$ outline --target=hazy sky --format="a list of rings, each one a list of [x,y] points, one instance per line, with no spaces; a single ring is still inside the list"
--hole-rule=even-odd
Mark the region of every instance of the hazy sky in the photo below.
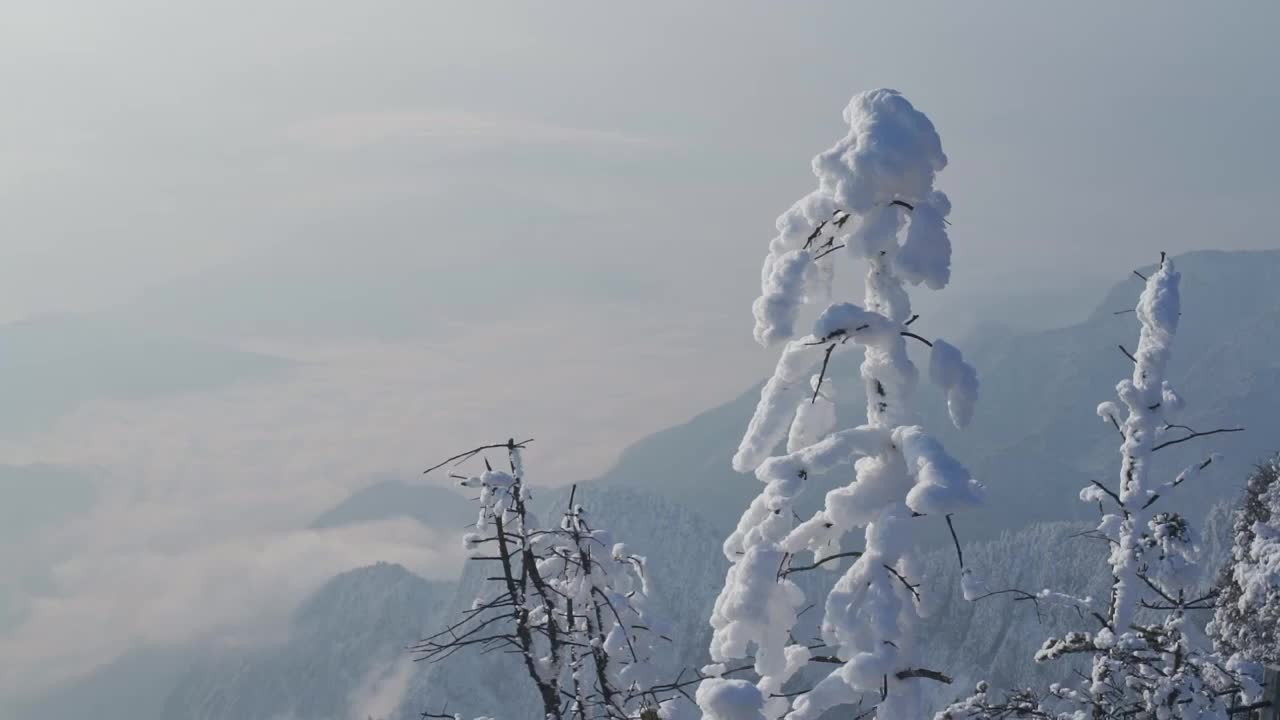
[[[757,256],[777,213],[811,184],[807,160],[836,136],[840,111],[851,92],[879,86],[897,87],[934,118],[953,164],[941,181],[956,202],[958,282],[1012,273],[1022,277],[1064,261],[1069,271],[1096,272],[1158,248],[1265,245],[1278,145],[1266,141],[1280,116],[1272,75],[1279,59],[1272,32],[1280,11],[1272,4],[1074,3],[1052,7],[1022,3],[711,3],[233,2],[9,1],[0,9],[0,77],[7,94],[0,122],[0,190],[3,200],[0,317],[118,302],[151,285],[294,238],[304,253],[320,228],[342,228],[371,245],[389,231],[441,256],[499,253],[432,216],[442,206],[474,227],[504,228],[502,201],[576,214],[613,217],[635,233],[575,233],[525,249],[554,257],[622,258],[682,280],[717,266],[711,294],[749,298]]]
[[[0,436],[0,464],[44,462],[93,469],[100,500],[88,516],[0,554],[21,623],[0,640],[0,676],[37,684],[81,672],[131,646],[186,642],[257,618],[275,620],[331,573],[376,560],[400,560],[429,575],[457,569],[457,543],[396,522],[324,535],[299,529],[380,471],[411,472],[442,453],[523,429],[541,439],[534,471],[546,482],[574,482],[600,472],[626,443],[742,391],[775,357],[751,345],[749,305],[776,215],[814,185],[808,160],[841,136],[840,112],[854,91],[894,86],[934,120],[951,163],[937,183],[952,196],[955,293],[936,318],[965,322],[963,298],[981,298],[992,321],[1009,293],[1097,286],[1166,250],[1273,247],[1280,99],[1275,82],[1280,5],[1144,3],[736,3],[221,2],[6,0],[0,6],[0,321],[73,310],[178,337],[194,337],[296,360],[300,367],[284,380],[156,397],[104,397],[78,405],[35,433]]]

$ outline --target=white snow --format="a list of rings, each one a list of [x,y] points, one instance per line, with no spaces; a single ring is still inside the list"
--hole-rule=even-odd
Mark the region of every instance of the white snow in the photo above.
[[[971,508],[981,504],[984,496],[984,486],[972,478],[968,470],[946,452],[940,442],[928,435],[919,426],[904,426],[894,430],[894,443],[900,447],[915,483],[906,498],[906,503],[913,511],[927,515],[943,515]]]
[[[770,346],[791,337],[796,317],[803,300],[804,282],[806,272],[813,262],[813,255],[805,250],[793,250],[783,255],[770,264],[770,272],[765,280],[762,294],[755,302],[753,308],[756,318],[755,338],[763,345]]]
[[[959,349],[941,339],[935,339],[931,348],[929,374],[932,382],[946,393],[949,414],[954,425],[958,428],[966,427],[972,419],[978,396],[979,382],[976,370],[965,361]]]
[[[1275,483],[1262,498],[1274,510],[1269,522],[1255,522],[1252,526],[1253,538],[1248,546],[1247,555],[1233,567],[1233,575],[1243,591],[1238,602],[1242,611],[1261,610],[1266,605],[1280,603],[1280,483]]]
[[[763,697],[755,685],[743,680],[729,680],[715,678],[702,681],[696,693],[696,700],[703,713],[704,720],[763,720]]]
[[[784,349],[772,376],[762,388],[760,401],[733,459],[733,468],[740,472],[751,472],[766,458],[787,434],[796,403],[802,395],[804,380],[817,363],[821,362],[821,352],[798,341],[791,341]]]
[[[704,680],[697,699],[707,717],[807,720],[836,705],[874,697],[881,718],[922,717],[923,699],[918,678],[898,679],[897,673],[916,666],[911,635],[922,614],[915,595],[922,578],[911,578],[914,526],[982,503],[983,487],[916,422],[911,400],[919,372],[906,351],[911,304],[904,284],[942,289],[950,280],[951,245],[945,220],[951,203],[932,183],[947,161],[932,123],[894,90],[878,90],[856,95],[844,111],[849,133],[812,162],[819,187],[781,214],[762,269],[762,293],[753,306],[756,340],[767,346],[788,340],[732,462],[736,471],[753,472],[765,485],[723,547],[731,566],[713,612],[711,658],[718,666],[753,655],[758,681]],[[844,571],[825,602],[821,629],[826,651],[841,660],[811,691],[792,698],[781,693],[782,687],[807,661],[810,650],[791,636],[804,595],[786,575],[798,553],[812,553],[815,564],[838,554],[845,534],[864,527],[864,551]],[[865,423],[837,430],[829,364],[820,383],[811,370],[851,343],[865,351],[859,374],[868,398]],[[956,347],[935,339],[930,355],[930,377],[945,391],[952,422],[961,427],[972,418],[978,392],[978,376]],[[837,259],[842,256],[866,263],[866,291],[862,304],[837,301],[820,312],[808,337],[793,337],[802,305],[826,300]],[[792,505],[811,477],[832,472],[852,461],[854,473],[827,494],[823,508],[807,521],[794,524]],[[786,436],[786,455],[769,457]],[[822,566],[839,573],[838,562]]]

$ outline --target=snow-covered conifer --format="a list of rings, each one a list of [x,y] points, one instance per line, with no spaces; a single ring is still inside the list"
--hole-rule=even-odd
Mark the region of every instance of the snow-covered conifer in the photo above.
[[[1070,720],[1126,718],[1225,718],[1256,690],[1257,666],[1216,653],[1189,611],[1214,609],[1218,592],[1200,587],[1197,542],[1185,517],[1158,509],[1161,498],[1208,467],[1215,457],[1211,455],[1164,481],[1155,464],[1155,454],[1164,448],[1206,435],[1239,430],[1231,427],[1202,433],[1175,421],[1183,402],[1165,377],[1181,312],[1178,275],[1171,261],[1162,255],[1159,267],[1148,277],[1135,311],[1142,328],[1135,352],[1120,349],[1133,365],[1132,375],[1116,385],[1119,402],[1104,402],[1096,413],[1121,434],[1120,474],[1115,485],[1095,480],[1080,492],[1080,499],[1099,506],[1102,516],[1093,538],[1108,542],[1112,584],[1105,607],[1088,598],[1073,598],[1046,590],[1036,594],[1014,591],[1035,602],[1067,605],[1092,624],[1090,628],[1047,639],[1034,657],[1039,663],[1081,653],[1092,657],[1091,674],[1082,680],[1069,678],[1038,695],[1028,691],[1013,692],[996,701],[984,683],[974,695],[951,705],[936,716],[938,720],[1008,717],[1037,717]],[[989,592],[972,600],[997,595]]]
[[[1209,630],[1222,651],[1229,654],[1238,654],[1274,667],[1280,665],[1280,455],[1257,468],[1248,481],[1242,506],[1237,510],[1233,527],[1234,535],[1231,558],[1219,577],[1219,588],[1222,594]]]
[[[739,472],[753,472],[764,486],[723,546],[731,565],[712,615],[711,667],[696,696],[706,717],[721,720],[812,720],[839,704],[878,705],[878,716],[887,720],[923,717],[921,682],[950,680],[938,670],[922,668],[911,637],[920,615],[922,578],[913,576],[912,547],[917,528],[981,503],[984,489],[918,422],[912,401],[919,372],[906,350],[909,339],[930,353],[928,376],[944,390],[952,421],[959,427],[971,419],[978,388],[977,375],[954,346],[915,334],[907,285],[943,289],[950,279],[951,248],[947,230],[950,202],[933,184],[947,161],[932,123],[897,91],[881,89],[856,95],[843,112],[849,133],[812,162],[819,186],[781,215],[762,270],[762,295],[754,302],[755,338],[764,345],[784,344],[775,372],[763,388],[759,403],[732,463]],[[837,430],[829,365],[834,353],[857,346],[863,351],[860,379],[867,393],[865,424]],[[826,598],[819,644],[800,643],[791,634],[806,599],[790,575],[817,567],[837,571],[842,558],[854,558]],[[835,262],[843,257],[866,264],[864,303],[829,303],[806,335],[796,338],[801,308],[829,297]],[[849,480],[827,494],[823,509],[797,525],[792,507],[810,478],[853,462]],[[783,686],[806,666],[829,669],[807,692],[784,691]],[[727,663],[751,658],[756,681],[723,677]],[[863,528],[862,550],[846,550],[849,533]],[[771,456],[785,437],[787,453]],[[797,562],[808,553],[811,565]]]

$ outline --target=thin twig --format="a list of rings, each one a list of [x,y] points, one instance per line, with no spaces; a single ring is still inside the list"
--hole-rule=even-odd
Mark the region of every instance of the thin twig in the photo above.
[[[864,554],[860,551],[849,551],[830,555],[810,565],[785,569],[780,573],[780,577],[785,577],[793,573],[806,571],[815,569],[830,561],[846,557],[859,557]]]
[[[1246,428],[1240,427],[1238,428],[1221,428],[1210,431],[1200,432],[1195,432],[1185,437],[1161,443],[1153,447],[1151,451],[1152,452],[1196,438],[1222,433],[1232,433],[1244,431]]]
[[[840,245],[836,245],[814,256],[813,259],[815,261],[820,259],[838,250],[846,247],[846,245],[842,244]]]
[[[422,473],[426,474],[454,461],[458,461],[458,464],[488,449],[496,449],[523,448],[529,443],[533,441],[533,437],[519,443],[506,442],[482,446],[453,456],[429,468]]]
[[[960,568],[964,570],[963,554],[952,520],[952,513],[945,514],[945,519],[951,534],[957,554]]]
[[[1123,503],[1118,495],[1098,481],[1094,480],[1090,480],[1090,483],[1100,489],[1108,495],[1115,501],[1117,505],[1123,508]]]
[[[921,596],[916,585],[912,585],[909,581],[894,568],[887,564],[883,564],[883,567],[898,579],[911,593],[917,602],[921,601]]]
[[[931,679],[944,684],[950,684],[953,682],[952,678],[938,671],[921,668],[909,668],[896,673],[897,679],[902,680],[913,678],[922,678]]]
[[[932,342],[917,334],[903,330],[905,331],[900,331],[900,335],[918,340],[927,346],[934,347]]]
[[[820,392],[822,384],[825,378],[825,374],[829,363],[830,358],[837,344],[833,343],[826,349],[820,373],[814,387],[813,394],[811,400],[811,404],[815,404]]]

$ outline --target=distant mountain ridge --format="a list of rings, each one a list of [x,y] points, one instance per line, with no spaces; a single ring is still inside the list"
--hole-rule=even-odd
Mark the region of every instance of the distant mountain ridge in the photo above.
[[[1087,518],[1089,510],[1075,495],[1092,478],[1111,479],[1118,456],[1115,431],[1096,417],[1095,406],[1114,397],[1114,385],[1130,368],[1118,345],[1134,346],[1138,328],[1132,313],[1114,314],[1134,307],[1142,282],[1131,275],[1114,286],[1086,319],[1069,327],[986,336],[980,344],[960,347],[980,373],[981,394],[974,422],[961,432],[950,427],[943,400],[923,376],[918,390],[923,421],[990,490],[989,506],[964,519],[973,525],[973,538],[992,537],[1035,521]],[[1244,426],[1247,432],[1218,436],[1172,448],[1159,461],[1171,473],[1215,450],[1225,456],[1204,482],[1184,488],[1177,506],[1202,509],[1221,497],[1233,497],[1251,464],[1280,448],[1280,428],[1275,419],[1280,403],[1280,250],[1188,253],[1173,259],[1182,275],[1183,315],[1170,373],[1189,406],[1182,423],[1198,428]],[[727,403],[704,412],[682,425],[662,430],[631,445],[597,482],[607,486],[642,487],[705,512],[709,521],[726,532],[759,489],[754,477],[735,473],[728,464],[758,400],[758,386]],[[835,358],[828,375],[838,388],[838,410],[843,422],[861,422],[865,400],[856,370],[861,356],[850,353]],[[811,506],[821,502],[822,481],[804,498]],[[924,317],[915,327],[927,335],[934,331]],[[926,366],[927,356],[916,355],[918,365]]]
[[[316,529],[332,528],[397,517],[409,517],[426,526],[443,530],[460,530],[466,525],[475,521],[476,509],[474,503],[452,489],[431,485],[413,484],[392,478],[378,481],[356,492],[315,519],[309,527]]]
[[[293,360],[241,350],[172,333],[143,329],[137,322],[100,315],[51,315],[0,325],[0,408],[0,434],[19,433],[37,430],[88,401],[104,398],[147,398],[165,394],[218,388],[241,382],[280,378],[294,366]]]
[[[982,376],[982,397],[974,424],[963,432],[948,429],[942,399],[922,381],[923,420],[991,490],[988,508],[956,517],[969,565],[982,569],[992,587],[1011,585],[1033,590],[1052,582],[1056,589],[1083,595],[1100,591],[1102,548],[1070,535],[1096,513],[1075,494],[1090,478],[1111,479],[1118,460],[1116,431],[1095,417],[1094,407],[1111,396],[1129,364],[1115,345],[1133,346],[1137,328],[1132,314],[1113,314],[1134,306],[1140,282],[1134,277],[1120,281],[1081,322],[1063,328],[985,333],[974,346],[961,346]],[[1225,455],[1203,479],[1180,490],[1176,506],[1198,521],[1212,508],[1200,528],[1209,568],[1224,557],[1229,510],[1250,464],[1280,447],[1280,430],[1274,418],[1280,405],[1280,251],[1191,253],[1174,259],[1183,275],[1183,319],[1171,374],[1190,406],[1183,422],[1201,428],[1240,424],[1249,431],[1181,445],[1160,457],[1161,472],[1171,472],[1213,450]],[[282,648],[223,657],[196,656],[192,668],[168,686],[162,716],[137,715],[129,720],[326,720],[341,716],[364,672],[388,662],[387,647],[404,647],[468,605],[484,581],[478,565],[469,564],[456,588],[405,577],[387,568],[351,572],[298,609],[295,621],[303,628]],[[723,537],[760,487],[753,477],[732,472],[728,463],[757,400],[757,387],[730,402],[636,442],[600,479],[578,485],[579,496],[602,526],[649,558],[665,616],[674,623],[673,667],[699,667],[705,660],[709,608],[724,577]],[[957,675],[957,685],[939,688],[939,700],[963,694],[970,679],[983,676],[1009,686],[1039,682],[1043,670],[1029,660],[1043,636],[1073,626],[1071,617],[1046,617],[1043,628],[1025,604],[997,601],[963,603],[955,586],[956,561],[948,539],[921,557],[923,573],[937,590],[924,648]],[[417,667],[391,720],[410,720],[429,707],[474,714],[499,712],[510,720],[522,720],[527,689],[501,656],[460,655],[448,664]],[[433,525],[467,509],[465,498],[393,481],[374,483],[315,520],[321,527],[410,515]],[[833,364],[843,422],[858,422],[863,412],[855,356],[848,353]],[[538,505],[552,513],[564,503],[564,490],[539,492]],[[806,502],[820,503],[823,489],[841,478],[814,478]],[[803,575],[814,594],[837,575],[817,572]],[[934,522],[920,539],[943,542],[942,525]],[[1044,562],[1044,546],[1055,547],[1054,563]],[[487,682],[496,672],[512,682]]]
[[[403,655],[403,648],[417,636],[436,628],[454,591],[454,584],[424,580],[398,565],[381,563],[340,573],[312,594],[293,614],[287,641],[281,645],[240,649],[203,646],[134,652],[101,668],[75,684],[13,708],[0,708],[0,719],[80,720],[89,707],[96,720],[348,720],[370,675],[393,666]]]
[[[404,646],[440,625],[454,585],[424,580],[399,565],[380,563],[337,575],[305,601],[294,614],[288,642],[284,646],[239,652],[215,653],[192,664],[168,694],[160,717],[170,720],[210,720],[296,718],[300,720],[349,720],[352,706],[371,672],[391,667],[404,656]]]

